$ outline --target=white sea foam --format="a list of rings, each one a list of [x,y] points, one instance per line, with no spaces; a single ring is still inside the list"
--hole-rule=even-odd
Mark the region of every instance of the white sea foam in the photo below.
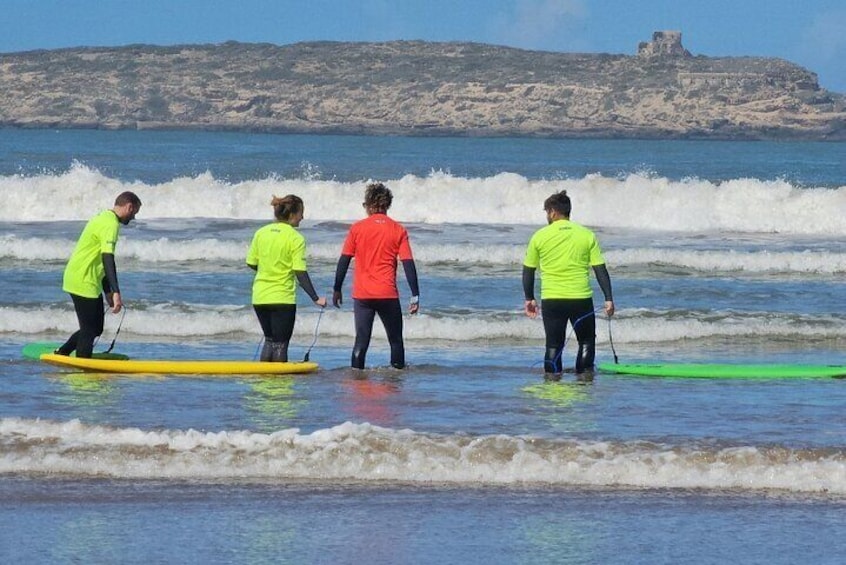
[[[840,449],[797,449],[748,445],[718,446],[694,443],[670,445],[647,442],[611,442],[507,436],[431,435],[349,422],[305,435],[295,428],[267,434],[236,430],[205,432],[193,430],[148,430],[89,425],[76,420],[61,422],[13,418],[0,419],[0,473],[65,475],[75,477],[108,477],[126,479],[254,480],[272,482],[298,480],[344,482],[397,482],[423,484],[458,484],[563,487],[578,486],[662,489],[671,488],[718,490],[778,490],[801,493],[846,494],[846,462]]]
[[[838,314],[822,316],[770,313],[759,313],[628,310],[623,309],[613,319],[613,338],[615,343],[656,343],[724,337],[774,337],[804,339],[843,339],[846,335],[846,328]],[[161,305],[134,309],[124,320],[121,331],[122,338],[205,338],[217,336],[256,336],[258,328],[253,311],[249,306]],[[542,339],[544,333],[541,320],[529,320],[520,310],[509,311],[488,311],[472,314],[446,310],[429,312],[405,319],[404,336],[408,341],[440,341],[473,342],[504,341],[512,343],[533,342]],[[69,305],[32,307],[18,306],[0,306],[0,334],[67,334],[77,329],[77,321]],[[326,338],[354,338],[354,325],[352,311],[326,309],[320,324],[320,335]],[[297,316],[294,333],[294,340],[307,340],[313,335],[318,313],[304,308]],[[604,344],[607,338],[603,320],[598,320],[597,343]],[[384,330],[378,322],[374,327],[374,337],[384,339]],[[117,325],[117,317],[110,314],[107,318],[107,331]]]
[[[720,272],[733,271],[751,273],[814,273],[825,274],[846,273],[846,253],[813,250],[793,251],[755,251],[747,252],[735,250],[706,251],[700,250],[682,250],[655,248],[632,248],[606,252],[606,258],[609,264],[615,266],[662,265],[680,267],[703,272]]]
[[[792,273],[831,274],[846,273],[846,253],[814,250],[788,251],[687,250],[653,247],[649,248],[627,248],[611,250],[605,254],[608,264],[614,267],[653,265],[673,266],[703,272]],[[151,240],[134,239],[130,236],[120,241],[120,256],[122,260],[129,259],[154,263],[174,263],[195,262],[206,264],[209,270],[216,270],[222,262],[242,266],[246,252],[247,242],[210,238],[186,240],[173,240],[166,238]],[[417,241],[414,245],[415,260],[424,264],[464,264],[510,266],[518,267],[522,263],[526,244],[440,244]],[[30,261],[65,262],[75,245],[73,240],[33,237],[20,237],[10,234],[0,236],[0,259]],[[316,243],[308,246],[309,260],[335,262],[340,251],[340,244]]]
[[[565,188],[574,200],[574,220],[591,226],[695,232],[737,232],[839,235],[846,233],[846,186],[835,189],[797,187],[786,181],[764,181],[756,179],[737,179],[720,183],[696,179],[676,181],[644,174],[630,174],[620,179],[591,174],[580,179],[532,180],[510,172],[484,178],[464,178],[437,171],[424,178],[411,175],[387,181],[396,195],[391,214],[403,222],[450,223],[537,224],[541,202],[551,193]],[[263,219],[269,216],[268,200],[271,194],[297,193],[306,201],[306,216],[312,220],[352,221],[361,217],[360,203],[364,184],[310,179],[258,179],[232,183],[215,178],[210,174],[178,178],[156,185],[112,179],[78,162],[68,171],[59,175],[13,176],[0,177],[0,191],[4,196],[4,205],[0,211],[0,222],[86,220],[95,210],[110,207],[114,196],[122,190],[134,190],[145,203],[139,218],[218,218]]]

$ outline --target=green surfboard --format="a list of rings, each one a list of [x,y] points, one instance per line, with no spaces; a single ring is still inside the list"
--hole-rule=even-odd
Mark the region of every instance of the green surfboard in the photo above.
[[[47,353],[51,354],[62,344],[51,342],[34,342],[24,346],[22,350],[22,354],[24,358],[35,360],[39,360],[41,355]],[[95,352],[92,357],[96,359],[125,360],[130,358],[126,355],[112,352],[108,353],[102,352]],[[76,356],[75,353],[71,355]]]
[[[846,365],[786,364],[730,364],[696,363],[692,364],[678,363],[656,364],[618,364],[604,363],[597,366],[602,373],[611,373],[623,375],[657,377],[694,378],[749,379],[790,379],[846,377]]]

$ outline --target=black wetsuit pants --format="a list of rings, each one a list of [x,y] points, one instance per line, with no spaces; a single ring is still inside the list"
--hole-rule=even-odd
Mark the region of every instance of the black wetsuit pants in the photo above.
[[[545,373],[562,373],[561,357],[565,343],[568,323],[573,326],[578,343],[578,352],[575,363],[575,369],[576,373],[593,370],[595,357],[595,328],[596,324],[592,298],[583,299],[542,299],[541,307],[546,337],[546,349],[544,359]]]
[[[78,358],[90,358],[93,353],[94,341],[103,333],[105,312],[103,297],[91,298],[70,294],[78,320],[79,330],[73,333],[63,345],[56,352],[63,355],[70,355],[74,350]]]
[[[261,361],[288,362],[288,346],[293,333],[296,315],[296,304],[260,304],[253,306],[261,327],[265,340],[260,359]]]
[[[390,299],[354,299],[354,313],[356,334],[354,346],[351,358],[351,367],[359,369],[364,369],[366,355],[371,339],[373,324],[377,313],[385,329],[390,348],[390,365],[400,369],[405,367],[405,359],[403,339],[403,325],[402,310],[399,299],[392,298]]]

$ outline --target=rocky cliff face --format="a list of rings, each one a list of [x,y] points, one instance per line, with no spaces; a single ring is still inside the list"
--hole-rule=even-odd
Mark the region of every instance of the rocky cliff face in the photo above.
[[[367,43],[316,42],[282,46],[235,43],[166,47],[81,48],[0,55],[0,125],[17,127],[188,128],[291,132],[436,135],[609,137],[846,139],[846,97],[819,89],[815,74],[781,59],[693,57],[681,47],[680,39],[661,31],[650,43],[642,43],[637,56],[537,52],[479,44],[411,42]]]

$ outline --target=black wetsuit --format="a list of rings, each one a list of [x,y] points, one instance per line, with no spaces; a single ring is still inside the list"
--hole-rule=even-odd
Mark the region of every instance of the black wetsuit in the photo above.
[[[399,299],[388,298],[390,299],[354,299],[354,314],[356,335],[351,360],[351,367],[364,370],[366,354],[370,343],[375,315],[379,315],[385,329],[390,348],[390,362],[392,367],[401,369],[405,367],[405,358],[403,338],[403,326],[402,309]]]
[[[568,324],[572,325],[579,345],[575,363],[575,370],[577,374],[593,368],[595,356],[595,324],[594,307],[592,297],[583,299],[544,299],[541,303],[546,340],[544,359],[545,373],[561,373],[563,369],[561,357],[563,352]]]
[[[582,299],[542,299],[541,304],[546,339],[544,359],[544,368],[546,373],[561,373],[563,369],[561,358],[565,344],[568,323],[573,327],[578,343],[578,351],[575,363],[575,372],[580,373],[593,370],[595,359],[595,318],[593,301],[591,297]],[[593,267],[599,285],[607,301],[613,301],[610,278],[606,266],[602,264]],[[523,286],[526,300],[534,300],[535,269],[523,266]]]
[[[74,306],[80,329],[73,333],[68,339],[55,353],[62,355],[70,355],[74,350],[79,358],[92,358],[95,340],[103,333],[105,313],[104,300],[102,294],[96,298],[89,298],[70,294]]]
[[[255,304],[253,306],[261,327],[265,340],[260,356],[260,361],[288,362],[288,349],[294,328],[296,316],[296,304]],[[294,271],[300,285],[313,301],[317,301],[319,297],[307,272],[303,271]],[[256,270],[257,266],[249,265],[252,269]]]
[[[262,361],[288,362],[288,346],[293,333],[296,316],[296,304],[258,304],[253,306],[263,332],[265,340],[260,359]]]
[[[90,358],[93,354],[93,348],[96,340],[104,331],[105,308],[103,295],[93,298],[84,297],[70,293],[78,320],[79,330],[73,333],[64,344],[57,349],[56,353],[62,355],[69,355],[75,351],[78,358]],[[109,253],[103,253],[102,257],[105,273],[105,277],[102,282],[103,291],[106,295],[115,292],[120,292],[118,284],[114,255]]]
[[[398,298],[378,299],[354,299],[354,315],[356,335],[351,358],[351,367],[364,370],[367,351],[371,340],[373,323],[377,314],[382,322],[385,329],[390,348],[390,362],[392,367],[400,369],[405,368],[405,357],[403,337],[403,327],[402,308]],[[415,262],[411,259],[401,260],[404,269],[405,275],[413,296],[419,296],[419,286]],[[341,255],[336,271],[334,290],[340,292],[348,269],[352,259],[350,255]]]

